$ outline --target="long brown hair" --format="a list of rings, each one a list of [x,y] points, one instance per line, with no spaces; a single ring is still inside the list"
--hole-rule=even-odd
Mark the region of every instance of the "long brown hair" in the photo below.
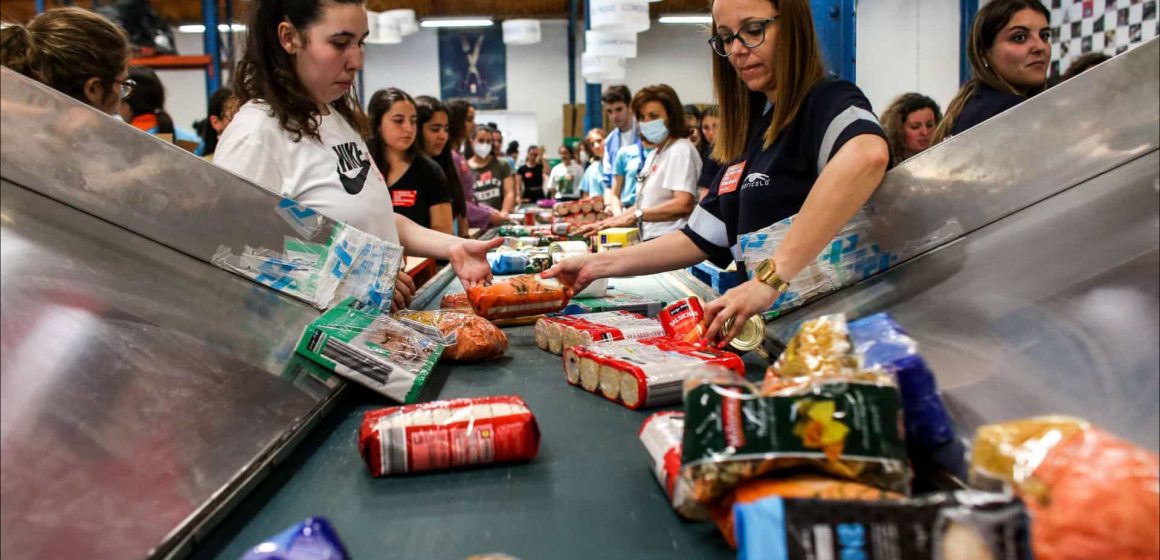
[[[454,164],[451,154],[453,148],[450,138],[440,153],[431,158],[444,172],[451,193],[453,216],[458,217],[466,216],[466,203],[462,184],[460,183],[458,171]],[[421,148],[422,152],[426,156],[426,142],[423,131],[424,125],[432,119],[434,115],[441,112],[450,117],[446,106],[439,100],[430,96],[419,96],[414,99],[417,111],[417,134],[415,144]]]
[[[368,148],[380,171],[386,177],[389,173],[389,163],[386,157],[386,141],[382,134],[382,120],[396,103],[405,102],[415,106],[415,101],[410,95],[398,88],[390,87],[375,92],[369,101],[367,110],[369,114],[370,134],[367,142]],[[421,135],[421,130],[417,129],[417,138],[405,152],[406,159],[412,162],[421,156],[421,147],[418,139]]]
[[[285,21],[292,24],[304,40],[308,29],[320,19],[323,3],[363,5],[363,0],[256,0],[252,7],[243,59],[238,63],[234,80],[234,88],[240,106],[253,99],[266,103],[284,130],[288,131],[294,141],[300,141],[304,136],[320,142],[319,127],[321,123],[318,105],[310,97],[294,69],[294,58],[282,48],[278,36],[278,25]],[[367,119],[352,90],[330,104],[360,135],[366,136],[368,129]]]
[[[903,94],[896,98],[882,114],[880,121],[887,137],[892,159],[895,164],[900,163],[903,159],[906,152],[905,139],[905,124],[908,117],[916,111],[929,108],[933,111],[936,124],[940,122],[942,118],[941,110],[936,102],[928,96],[913,92]]]
[[[36,17],[26,26],[17,24],[7,25],[0,32],[0,64],[86,103],[84,84],[89,78],[96,77],[113,90],[113,83],[126,65],[129,55],[128,41],[123,30],[108,19],[88,10],[70,7],[51,9]]]
[[[764,147],[769,147],[783,130],[792,122],[808,93],[826,74],[808,0],[769,0],[779,11],[777,42],[773,63],[773,68],[776,91],[771,125],[765,132]],[[729,162],[743,154],[749,136],[751,120],[755,114],[759,114],[767,99],[763,92],[751,92],[738,75],[728,59],[710,51],[713,61],[713,74],[714,90],[720,106],[720,124],[712,157],[719,162]],[[718,25],[713,21],[712,30]]]
[[[631,100],[631,108],[638,122],[643,119],[643,105],[649,102],[658,102],[664,107],[666,114],[665,124],[669,139],[687,138],[691,134],[691,130],[685,120],[685,112],[677,93],[672,87],[666,84],[656,84],[638,90]]]
[[[944,140],[949,134],[966,104],[975,93],[980,83],[984,84],[996,90],[1024,97],[1038,93],[1039,89],[1023,93],[1001,77],[995,68],[986,57],[987,53],[992,47],[999,33],[1017,13],[1025,9],[1030,9],[1042,15],[1050,22],[1050,13],[1044,5],[1037,0],[993,0],[979,11],[973,23],[968,44],[968,56],[974,77],[963,85],[948,106],[944,118],[936,130],[932,142],[932,146]]]

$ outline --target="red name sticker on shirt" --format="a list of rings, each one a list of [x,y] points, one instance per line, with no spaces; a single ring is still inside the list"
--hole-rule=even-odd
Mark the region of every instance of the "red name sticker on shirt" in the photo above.
[[[491,180],[493,175],[491,171],[486,171],[480,174],[480,181],[483,182],[487,182]]]
[[[718,191],[718,196],[736,191],[744,171],[746,162],[742,161],[729,167],[724,174],[719,184]]]
[[[411,190],[393,190],[391,193],[393,206],[400,207],[412,207],[416,204],[417,198],[417,191]]]
[[[529,171],[525,173],[525,177],[528,179],[532,179],[534,175],[534,173]]]

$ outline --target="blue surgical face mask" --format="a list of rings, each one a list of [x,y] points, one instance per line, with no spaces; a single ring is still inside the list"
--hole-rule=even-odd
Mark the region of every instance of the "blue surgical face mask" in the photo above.
[[[645,139],[654,144],[659,144],[663,142],[668,138],[669,132],[666,127],[664,119],[655,119],[657,120],[639,123],[640,130]]]

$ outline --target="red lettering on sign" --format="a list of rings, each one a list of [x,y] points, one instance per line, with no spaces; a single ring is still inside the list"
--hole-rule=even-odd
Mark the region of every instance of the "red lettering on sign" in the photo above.
[[[718,196],[736,191],[744,171],[746,162],[742,161],[729,167],[726,171],[719,184],[718,191]]]

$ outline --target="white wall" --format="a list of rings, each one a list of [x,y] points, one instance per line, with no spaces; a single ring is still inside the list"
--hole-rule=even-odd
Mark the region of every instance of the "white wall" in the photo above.
[[[944,109],[959,88],[959,32],[960,0],[863,0],[857,6],[856,81],[869,99],[876,113],[881,114],[897,95],[908,92],[918,92],[931,97]]]

